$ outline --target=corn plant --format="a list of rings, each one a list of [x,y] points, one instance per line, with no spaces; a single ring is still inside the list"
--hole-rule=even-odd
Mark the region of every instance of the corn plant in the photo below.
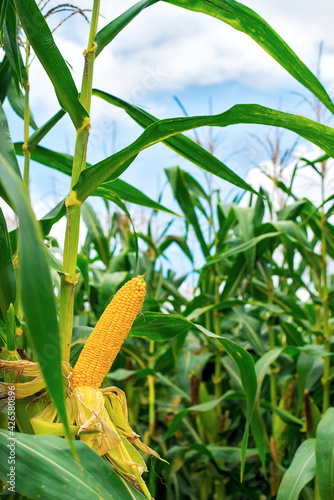
[[[323,500],[334,496],[331,479],[333,442],[331,397],[331,289],[326,259],[333,249],[329,199],[323,198],[320,209],[304,199],[287,204],[270,223],[263,219],[265,201],[270,210],[270,200],[265,192],[258,193],[229,167],[182,133],[203,126],[225,127],[242,123],[284,128],[315,144],[326,156],[312,163],[324,181],[326,159],[334,155],[332,128],[310,119],[257,105],[238,105],[219,114],[161,120],[128,102],[92,87],[96,57],[145,9],[158,4],[160,0],[142,0],[99,30],[100,0],[93,0],[80,94],[48,24],[49,19],[34,0],[3,0],[0,5],[0,36],[4,53],[0,68],[0,102],[8,98],[15,112],[25,121],[23,141],[13,145],[4,111],[0,107],[0,196],[18,217],[19,227],[9,233],[5,218],[0,211],[0,320],[2,392],[0,470],[5,489],[28,498],[151,498],[151,494],[173,498],[234,498],[260,495],[256,479],[270,477],[268,495],[297,499],[300,492]],[[138,236],[149,245],[151,255],[140,254],[136,233],[117,224],[115,213],[111,231],[105,236],[87,199],[92,195],[115,203],[131,219],[124,201],[172,212],[119,178],[143,150],[160,142],[202,169],[253,195],[249,207],[223,205],[180,168],[167,169],[167,177],[187,223],[193,228],[206,264],[199,271],[198,294],[188,303],[177,290],[184,279],[176,280],[172,268],[166,278],[155,262],[173,240],[191,258],[186,238],[164,233],[157,247],[150,234]],[[166,3],[214,17],[251,37],[333,114],[334,105],[320,81],[266,22],[250,8],[233,0],[202,1],[170,0]],[[134,142],[92,166],[86,159],[93,96],[122,109],[145,130]],[[31,159],[72,177],[69,195],[37,222],[31,205],[29,180]],[[61,109],[37,128],[29,104],[29,73],[33,71],[32,55],[38,58],[53,85]],[[132,283],[144,285],[138,274],[150,273],[149,292],[142,314],[133,322],[128,361],[125,375],[109,367],[142,304],[129,306],[136,293]],[[40,146],[41,141],[67,113],[77,135],[72,156]],[[106,273],[113,279],[112,295],[129,278],[110,304],[111,311],[126,289],[126,311],[112,320],[93,304]],[[57,259],[48,242],[49,231],[60,218],[66,217],[62,262]],[[83,336],[80,318],[88,306],[97,326],[80,354],[87,335]],[[147,380],[146,427],[139,423],[144,411],[133,377]],[[107,379],[123,382],[127,393],[135,396],[129,424],[124,391],[114,386],[108,390]],[[133,444],[142,452],[154,456],[147,485],[141,477],[147,466]],[[79,253],[81,216],[88,229],[86,242]],[[108,352],[106,329],[118,333],[125,326]],[[155,479],[154,470],[168,480],[167,492]],[[90,245],[94,246],[102,267],[91,262]],[[206,220],[209,236],[203,235],[198,210]],[[110,242],[118,236],[124,249],[118,253]],[[300,289],[306,290],[311,300],[303,302],[297,297]],[[23,176],[16,156],[24,156]],[[279,186],[293,199],[292,187]],[[135,432],[139,428],[144,432],[143,443]],[[153,443],[159,447],[159,455],[147,445]],[[134,359],[141,369],[132,370]],[[157,462],[160,456],[171,463]],[[279,251],[284,263],[276,259]]]

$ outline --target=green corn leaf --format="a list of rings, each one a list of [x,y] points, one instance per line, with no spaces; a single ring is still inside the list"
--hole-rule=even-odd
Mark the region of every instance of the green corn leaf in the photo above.
[[[181,134],[177,134],[179,135],[167,137],[161,140],[164,144],[180,155],[207,171],[216,175],[244,189],[252,189],[238,176],[219,160],[210,153],[189,138]],[[123,100],[99,90],[93,89],[92,94],[105,100],[113,105],[124,109],[131,118],[145,129],[159,120],[145,111]]]
[[[177,215],[177,214],[149,197],[133,186],[120,179],[116,179],[113,181],[104,183],[92,193],[92,196],[100,197],[112,201],[117,204],[122,200],[142,206]],[[73,160],[72,156],[63,153],[59,153],[37,145],[32,148],[31,159],[37,162],[59,171],[67,175],[71,176]],[[16,155],[23,156],[22,143],[14,143]],[[38,138],[37,134],[45,127],[43,126],[30,137],[28,144],[28,148],[31,140],[36,135],[36,139]],[[50,120],[56,120],[57,115],[61,115],[57,120],[63,116],[64,112],[60,111]],[[123,205],[121,208],[127,213]],[[88,168],[91,165],[87,163]]]
[[[215,264],[232,256],[242,253],[246,252],[250,249],[255,247],[259,243],[267,239],[276,238],[282,235],[282,233],[276,232],[271,232],[252,238],[251,240],[231,248],[222,253],[217,255],[209,260],[206,266],[210,266]]]
[[[257,392],[256,397],[254,410],[251,421],[251,428],[261,460],[262,464],[265,465],[265,454],[269,451],[270,447],[268,434],[262,416],[260,408],[260,398],[262,385],[265,375],[266,375],[270,365],[277,359],[282,352],[282,348],[276,348],[262,355],[255,365],[255,370],[258,382]]]
[[[247,264],[243,255],[241,254],[237,256],[235,263],[229,271],[229,274],[224,287],[221,297],[224,301],[231,296],[232,296],[235,291],[243,278],[246,272]]]
[[[8,1],[9,0],[2,0],[0,8],[0,35],[3,29],[3,26],[5,18]]]
[[[9,87],[7,94],[7,96],[11,106],[17,115],[23,119],[24,119],[24,96],[23,94],[18,92],[16,87],[13,81],[12,81]],[[30,110],[29,123],[33,129],[34,127],[35,131],[38,128],[35,122],[31,111]]]
[[[19,48],[18,39],[18,31],[17,27],[18,25],[16,12],[11,2],[8,3],[6,10],[6,15],[4,25],[4,47],[6,55],[7,56],[11,66],[12,72],[18,92],[20,90],[20,86],[25,86],[26,82],[26,73]]]
[[[173,191],[175,197],[182,211],[189,222],[193,227],[197,238],[201,247],[204,256],[209,258],[209,250],[204,238],[195,210],[193,199],[189,193],[189,190],[184,176],[184,172],[178,167],[165,168],[165,171]]]
[[[2,106],[0,106],[0,150],[2,155],[6,162],[15,173],[19,176],[21,176],[20,170],[17,162],[15,154],[14,149],[10,136],[6,117],[3,111]]]
[[[16,491],[30,498],[38,498],[42,500],[67,500],[88,498],[93,500],[145,500],[146,497],[123,480],[104,459],[83,442],[77,441],[72,442],[80,458],[80,466],[76,463],[71,454],[67,441],[59,437],[50,435],[41,435],[37,436],[15,433],[15,465],[16,469],[15,486]],[[0,475],[1,479],[7,480],[9,471],[7,446],[13,440],[8,431],[0,429]]]
[[[57,319],[52,283],[46,259],[46,250],[22,180],[17,174],[18,166],[14,168],[7,160],[12,156],[1,146],[7,146],[8,149],[13,149],[7,127],[6,144],[2,140],[4,136],[0,135],[0,175],[3,188],[10,199],[19,218],[20,226],[20,246],[19,257],[20,261],[19,272],[22,293],[21,300],[27,324],[36,354],[51,397],[54,402],[60,417],[69,435],[65,405]],[[1,122],[5,127],[6,121],[2,109],[0,109]]]
[[[226,462],[236,462],[240,460],[240,448],[227,446],[219,446],[212,444],[207,445],[207,450],[211,453],[213,457]],[[248,448],[246,454],[246,458],[252,458],[258,456],[257,450],[253,448]]]
[[[47,236],[49,233],[53,225],[57,222],[64,216],[66,215],[66,211],[65,200],[63,200],[49,212],[41,219],[38,221],[42,231],[43,236]],[[18,230],[16,229],[11,231],[9,235],[12,247],[12,251],[15,252],[17,248],[17,236]]]
[[[186,237],[170,235],[168,235],[159,246],[159,250],[162,254],[172,243],[176,243],[184,253],[189,259],[192,263],[193,261],[193,256],[187,244]]]
[[[10,351],[14,351],[17,349],[16,328],[16,319],[13,304],[10,304],[7,313],[6,337],[6,342],[7,350]]]
[[[116,179],[113,181],[104,183],[92,193],[92,196],[97,196],[114,201],[111,197],[114,194],[118,196],[122,200],[142,206],[147,207],[152,209],[169,213],[173,215],[177,215],[176,213],[157,202],[152,199],[133,186],[129,184],[121,179]]]
[[[232,391],[228,391],[222,396],[220,398],[211,400],[207,402],[191,406],[180,412],[175,415],[166,435],[164,439],[169,439],[177,432],[184,417],[189,413],[194,411],[202,413],[203,412],[207,412],[217,407],[223,401],[227,400],[234,399],[234,394]],[[240,448],[239,453],[238,459],[240,459]]]
[[[234,0],[193,0],[190,2],[187,0],[163,0],[169,3],[190,10],[204,13],[219,19],[233,27],[235,29],[248,35],[267,52],[285,69],[299,82],[309,90],[334,114],[334,106],[329,96],[317,78],[298,57],[289,46],[271,27],[266,21],[250,8]]]
[[[225,112],[217,115],[168,119],[158,121],[147,127],[140,137],[127,147],[102,161],[90,168],[85,169],[80,175],[78,182],[73,189],[78,200],[82,202],[99,186],[105,181],[115,179],[120,176],[129,165],[141,151],[159,142],[163,141],[184,131],[203,126],[218,126],[223,127],[240,123],[247,123],[267,125],[285,128],[294,132],[315,144],[332,156],[334,156],[334,129],[303,117],[282,112],[256,105],[236,105]],[[210,169],[211,173],[215,173],[220,177],[245,190],[254,191],[249,185],[224,165],[219,162],[221,168],[214,171]]]
[[[241,243],[246,243],[251,240],[254,236],[254,208],[236,206],[234,209],[235,214],[238,221],[238,232],[240,239]],[[254,266],[255,256],[255,247],[251,247],[244,251],[245,259],[246,257],[249,272],[251,273]]]
[[[227,299],[227,300],[220,302],[216,304],[211,304],[211,305],[193,309],[187,316],[187,319],[191,321],[197,318],[201,315],[209,311],[219,310],[220,312],[225,310],[229,310],[235,306],[245,305],[244,301],[237,299]],[[197,296],[196,298],[193,300],[196,300]]]
[[[258,355],[262,355],[265,351],[265,347],[261,338],[259,335],[259,323],[256,319],[249,315],[244,313],[241,308],[234,308],[229,314],[228,312],[227,318],[233,321],[238,323],[242,328],[245,333],[245,337],[248,339],[254,350]]]
[[[131,335],[142,338],[159,342],[168,340],[189,330],[193,327],[192,323],[183,317],[172,314],[165,315],[167,314],[152,312],[146,312],[137,318],[133,324],[131,331]]]
[[[12,79],[12,75],[9,60],[5,55],[0,65],[0,103],[1,105],[4,101],[7,95]]]
[[[27,150],[31,153],[38,144],[43,138],[65,114],[65,111],[61,109],[44,124],[40,127],[39,128],[35,127],[36,131],[30,136],[27,142]]]
[[[78,92],[69,69],[59,50],[54,41],[52,34],[44,17],[34,0],[14,0],[14,4],[22,26],[33,49],[48,75],[54,87],[62,108],[68,112],[74,124],[77,129],[81,127],[85,118],[87,113],[79,101]]]
[[[95,54],[96,58],[104,48],[145,8],[151,6],[159,0],[142,0],[133,6],[117,18],[111,22],[98,32],[94,40],[97,45]]]
[[[315,439],[308,439],[302,443],[295,454],[291,463],[284,475],[278,492],[277,500],[298,500],[300,493],[306,484],[312,480],[315,474],[316,470],[315,445]],[[323,497],[323,500],[327,499],[328,497]]]
[[[242,480],[244,471],[249,432],[249,428],[254,408],[257,391],[257,379],[253,359],[247,351],[236,343],[226,338],[220,337],[210,332],[200,325],[196,324],[197,329],[209,337],[214,338],[222,345],[226,352],[234,361],[238,367],[242,386],[245,392],[247,404],[246,424],[241,446],[241,467],[240,471],[241,479]]]
[[[329,408],[318,425],[316,435],[316,459],[319,489],[321,500],[334,500],[334,456],[333,452],[334,448],[334,430],[333,426],[334,412],[334,408]]]
[[[6,320],[6,314],[10,304],[15,303],[16,295],[16,279],[12,261],[12,254],[10,241],[6,223],[2,210],[0,209],[0,284],[1,282],[0,291],[0,309],[3,319]]]
[[[98,218],[92,206],[85,202],[82,207],[82,216],[88,231],[87,236],[94,245],[95,249],[106,267],[108,266],[110,256],[109,255],[109,246]]]

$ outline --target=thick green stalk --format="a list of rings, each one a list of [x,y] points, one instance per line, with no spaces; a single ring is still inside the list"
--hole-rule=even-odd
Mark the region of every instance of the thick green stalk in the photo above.
[[[30,114],[29,99],[30,86],[29,81],[29,67],[30,45],[27,39],[26,50],[26,62],[25,66],[26,70],[27,80],[25,88],[24,111],[24,142],[23,147],[24,157],[24,184],[26,188],[29,197],[29,181],[30,159],[30,153],[27,148],[27,144],[29,137]]]
[[[60,339],[63,352],[63,359],[69,361],[72,334],[74,301],[74,290],[77,279],[76,272],[77,254],[78,250],[81,209],[81,205],[70,195],[67,199],[67,225],[65,237],[63,266],[67,274],[66,279],[62,279],[60,297],[60,314],[59,321]],[[87,50],[84,54],[85,58],[85,63],[82,82],[80,101],[89,115],[90,112],[92,88],[93,69],[95,58],[95,52],[96,46],[94,42],[94,38],[96,34],[100,5],[100,0],[94,0],[88,45]],[[71,185],[71,190],[76,183],[82,170],[85,168],[87,147],[90,124],[89,117],[77,131],[76,142],[73,163]]]

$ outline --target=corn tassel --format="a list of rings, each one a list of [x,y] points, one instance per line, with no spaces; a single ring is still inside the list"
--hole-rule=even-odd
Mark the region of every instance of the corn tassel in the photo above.
[[[98,389],[107,374],[131,328],[132,324],[142,307],[145,295],[146,284],[143,276],[139,276],[127,282],[116,294],[103,313],[86,343],[73,370],[72,380],[71,384],[72,388],[87,386]]]

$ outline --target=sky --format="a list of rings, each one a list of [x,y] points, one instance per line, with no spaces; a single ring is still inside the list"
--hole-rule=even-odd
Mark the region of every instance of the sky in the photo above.
[[[311,95],[250,38],[218,20],[205,15],[188,11],[163,2],[159,2],[141,13],[100,55],[96,61],[94,71],[94,87],[123,98],[160,118],[184,115],[174,97],[179,99],[189,115],[197,115],[222,112],[237,103],[255,103],[314,118],[313,110],[303,101]],[[324,42],[321,64],[321,80],[329,93],[333,90],[334,76],[334,38],[332,34],[334,7],[332,0],[280,0],[248,0],[243,2],[263,17],[291,47],[313,72],[317,71],[319,44]],[[260,183],[269,183],[254,165],[266,166],[267,158],[261,143],[274,135],[264,127],[242,125],[212,132],[218,138],[215,155],[258,189]],[[124,147],[140,135],[141,129],[121,111],[94,97],[92,105],[91,129],[87,160],[94,163]],[[165,182],[164,168],[178,165],[194,174],[201,182],[205,183],[203,173],[161,144],[142,153],[121,177],[156,200]],[[79,89],[84,65],[82,54],[87,44],[89,25],[77,14],[55,31],[54,38],[70,68]],[[69,178],[32,162],[31,173],[31,190],[33,203],[37,216],[41,216],[68,193]],[[30,67],[31,106],[35,120],[39,126],[60,108],[52,86],[36,57]],[[57,151],[74,154],[75,133],[69,118],[65,116],[41,144]],[[126,0],[102,0],[99,29],[136,2]],[[5,107],[13,140],[23,140],[23,121],[17,119],[6,102]],[[315,181],[311,173],[304,170],[295,189],[302,194],[314,195]],[[228,201],[236,192],[228,185],[215,180],[215,185],[222,188]],[[168,207],[177,210],[170,191],[166,190],[163,201]],[[307,142],[298,145],[301,154],[317,154]],[[209,130],[204,129],[197,131],[204,146],[209,142]],[[296,137],[291,134],[283,134],[283,147],[289,147]],[[81,9],[91,9],[92,0],[80,0]],[[50,17],[50,24],[55,28],[60,18]],[[63,222],[55,230],[58,235],[63,229]],[[133,208],[131,213],[136,217],[141,211]],[[48,8],[57,3],[50,1]],[[260,141],[256,140],[250,134],[255,134]]]

